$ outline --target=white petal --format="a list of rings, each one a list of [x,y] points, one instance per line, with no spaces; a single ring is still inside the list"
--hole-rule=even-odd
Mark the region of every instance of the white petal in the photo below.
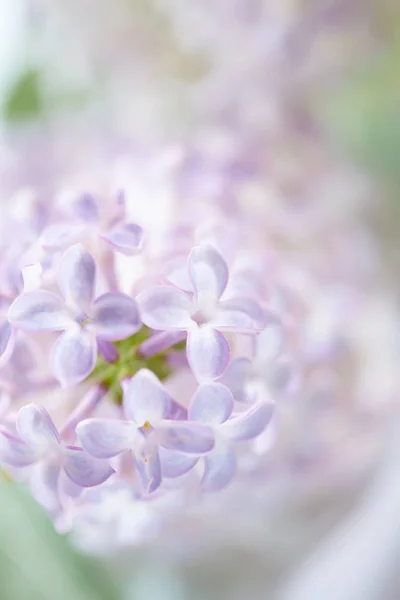
[[[130,381],[123,384],[124,394],[124,406],[127,417],[134,420],[140,428],[147,422],[154,426],[167,416],[170,408],[170,397],[166,390],[157,377],[149,369],[141,369]]]
[[[209,381],[215,379],[221,376],[225,370],[229,362],[230,354],[230,346],[223,334],[207,325],[192,328],[188,334],[186,349],[189,364],[198,382]]]
[[[226,287],[228,280],[228,268],[223,258],[215,248],[215,247],[207,242],[201,245],[193,248],[189,256],[188,264],[189,272],[195,292],[198,310],[207,313],[215,307],[219,299]]]
[[[191,327],[193,323],[191,317],[192,303],[190,297],[185,293],[173,287],[167,286],[159,286],[147,290],[141,293],[137,298],[141,316],[144,324],[156,330],[185,330]]]
[[[52,371],[63,387],[68,387],[73,386],[82,381],[91,373],[96,363],[97,351],[97,345],[94,335],[78,327],[63,333],[55,343],[52,350]]]
[[[61,259],[59,264],[57,276],[58,284],[62,293],[68,304],[83,310],[87,310],[93,300],[96,268],[94,260],[90,253],[80,244],[76,244],[67,250]]]

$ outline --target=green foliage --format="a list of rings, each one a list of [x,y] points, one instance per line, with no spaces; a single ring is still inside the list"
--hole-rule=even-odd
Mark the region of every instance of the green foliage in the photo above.
[[[4,110],[4,117],[7,122],[14,122],[37,118],[43,111],[43,105],[40,90],[40,80],[38,71],[32,69],[28,69],[22,73],[11,88],[7,97]]]
[[[159,353],[149,358],[142,357],[138,352],[138,346],[149,337],[149,329],[143,326],[135,335],[114,344],[119,353],[119,358],[113,363],[108,363],[100,355],[95,368],[89,379],[101,384],[108,390],[110,395],[118,405],[122,402],[122,390],[120,382],[127,377],[131,377],[141,369],[146,368],[150,370],[161,380],[165,380],[171,373],[171,369],[168,363],[168,355],[171,348]],[[175,350],[185,350],[185,342],[181,342],[172,347]]]
[[[400,182],[400,75],[399,70],[400,48],[393,48],[386,56],[381,57],[373,64],[367,67],[363,73],[358,73],[333,96],[325,103],[326,115],[336,137],[350,152],[356,158],[367,166],[371,167],[385,177]]]
[[[22,487],[16,484],[0,481],[0,567],[0,600],[117,600],[120,596],[105,572],[90,561],[76,553],[69,545],[66,537],[61,536],[56,533],[53,526],[37,504]]]

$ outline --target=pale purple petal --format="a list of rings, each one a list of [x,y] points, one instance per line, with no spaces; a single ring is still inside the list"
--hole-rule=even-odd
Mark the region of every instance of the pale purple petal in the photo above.
[[[261,331],[265,325],[265,317],[264,312],[258,303],[252,299],[248,298],[233,298],[219,302],[218,310],[213,320],[213,325],[223,331],[229,331],[241,333],[255,333]]]
[[[248,402],[248,397],[246,393],[246,383],[251,373],[252,363],[248,358],[238,358],[231,361],[223,375],[219,381],[230,389],[236,402]]]
[[[65,472],[65,470],[61,470],[59,475],[58,484],[58,490],[61,498],[64,496],[71,498],[78,498],[83,492],[83,488],[75,483],[69,478]]]
[[[144,235],[143,229],[138,225],[131,223],[119,223],[104,234],[101,237],[117,251],[125,255],[133,255],[138,253],[142,250]]]
[[[154,373],[147,369],[140,369],[130,381],[123,382],[124,398],[123,402],[126,416],[136,422],[137,425],[141,427],[147,422],[154,426],[167,416],[170,408],[170,396],[164,387]]]
[[[141,293],[137,298],[143,323],[155,330],[185,330],[191,327],[193,322],[191,318],[192,303],[190,298],[186,293],[171,286],[159,286],[147,290]]]
[[[141,325],[138,308],[136,302],[127,295],[120,293],[106,293],[95,300],[92,307],[91,318],[91,322],[88,327],[93,328],[97,335],[102,339],[110,341],[116,341],[124,339],[134,334],[140,329]]]
[[[34,450],[22,440],[6,432],[0,432],[0,460],[5,463],[17,467],[24,467],[32,464],[37,461],[37,456]]]
[[[12,325],[28,331],[61,331],[67,328],[71,323],[71,317],[66,313],[64,300],[59,296],[51,292],[42,290],[24,293],[18,297],[11,305],[8,312],[8,318]]]
[[[59,264],[57,278],[60,289],[68,304],[75,307],[86,310],[90,305],[93,299],[95,282],[95,276],[96,268],[94,260],[90,253],[80,244],[76,244],[67,250],[62,257]]]
[[[192,281],[196,296],[200,303],[202,299],[211,297],[216,300],[221,297],[227,285],[229,273],[226,262],[212,244],[206,243],[195,247],[190,252],[188,264],[190,277]]]
[[[68,207],[66,207],[66,212],[73,218],[84,223],[90,224],[97,223],[99,219],[98,202],[93,195],[87,193],[84,194],[76,200],[68,203]]]
[[[211,492],[220,490],[226,486],[233,478],[236,472],[237,467],[235,454],[228,446],[219,443],[212,452],[205,457],[205,469],[203,478],[201,484],[202,491],[207,492]]]
[[[188,418],[207,425],[218,425],[226,421],[232,413],[234,401],[231,391],[225,386],[220,383],[207,383],[199,386],[192,398],[188,412]]]
[[[192,281],[196,297],[198,309],[207,311],[215,307],[227,284],[229,275],[228,268],[224,259],[215,248],[215,247],[208,243],[192,248],[189,256],[188,265],[190,277]]]
[[[274,318],[273,320],[267,320],[269,321],[267,325],[255,339],[256,352],[255,355],[255,363],[256,367],[263,368],[271,361],[277,358],[282,351],[284,346],[284,333],[282,324],[278,319]]]
[[[168,419],[177,420],[187,420],[187,409],[183,406],[177,402],[175,400],[171,399],[168,414],[166,418]]]
[[[115,471],[105,460],[100,460],[91,456],[81,448],[69,447],[64,450],[65,461],[64,464],[64,469],[69,478],[78,485],[84,487],[92,487],[100,484],[107,480]]]
[[[213,431],[208,427],[199,423],[178,421],[164,421],[157,429],[156,435],[158,440],[161,445],[168,449],[175,450],[181,452],[200,455],[209,452],[214,446],[215,441]]]
[[[76,428],[76,432],[79,440],[83,447],[88,453],[97,458],[104,459],[113,457],[132,447],[135,437],[136,429],[130,422],[119,420],[100,418],[94,418],[92,419],[87,419],[79,423]]]
[[[228,342],[223,334],[209,326],[205,325],[204,326],[192,328],[188,334],[186,348],[187,358],[194,375],[199,382],[212,380],[221,376],[225,370],[229,362],[230,356],[230,347]]]
[[[30,486],[33,497],[46,509],[53,514],[57,513],[61,508],[58,485],[60,472],[60,465],[56,463],[42,461],[33,467],[30,480]]]
[[[135,459],[142,482],[143,487],[147,493],[151,493],[158,489],[162,480],[162,475],[160,458],[157,446],[149,438],[135,453]]]
[[[193,293],[193,284],[190,277],[188,269],[187,259],[180,257],[171,260],[166,267],[163,272],[163,276],[165,279],[176,287],[184,291]]]
[[[45,248],[51,250],[55,250],[65,248],[84,239],[87,233],[87,228],[79,224],[73,223],[57,223],[46,228],[42,234],[40,240],[41,245]]]
[[[231,418],[220,426],[220,432],[228,439],[238,441],[251,439],[257,436],[263,431],[270,421],[274,411],[274,405],[265,403],[259,403],[259,404],[252,406],[252,408]]]
[[[43,449],[52,445],[58,445],[60,440],[58,432],[49,414],[42,406],[31,403],[22,407],[19,412],[16,423],[16,427],[18,432],[21,437],[31,448],[39,450]]]
[[[78,327],[62,333],[53,346],[51,359],[52,371],[63,387],[70,387],[84,380],[92,371],[95,365],[97,356],[97,347],[96,340],[93,334]]]
[[[3,366],[11,356],[14,346],[14,341],[13,328],[8,320],[0,320],[0,366]]]
[[[162,475],[167,478],[174,478],[185,474],[191,470],[197,463],[199,459],[195,456],[160,447],[159,452],[161,463]]]

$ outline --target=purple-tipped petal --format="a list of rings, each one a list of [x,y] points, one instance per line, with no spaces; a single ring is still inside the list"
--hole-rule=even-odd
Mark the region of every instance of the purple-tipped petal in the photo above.
[[[165,286],[158,286],[140,293],[137,299],[143,323],[155,330],[180,330],[184,331],[192,326],[191,312],[192,306],[191,300],[186,293],[173,287]]]
[[[56,514],[61,508],[58,485],[60,473],[60,466],[58,463],[41,461],[33,467],[30,480],[30,486],[33,497],[46,509],[52,514]]]
[[[275,319],[270,321],[255,339],[255,346],[256,350],[255,355],[255,366],[261,369],[266,367],[265,366],[270,362],[276,359],[282,351],[284,346],[284,333],[282,323],[277,319]]]
[[[240,403],[248,402],[248,398],[246,392],[246,384],[252,369],[252,362],[246,358],[238,358],[231,361],[223,375],[219,381],[230,389],[236,402],[242,402]]]
[[[8,318],[12,325],[28,331],[61,331],[67,328],[71,323],[71,317],[66,313],[64,300],[59,296],[48,291],[41,290],[24,293],[16,298],[9,308],[8,314]]]
[[[93,321],[87,326],[93,328],[97,336],[104,340],[112,341],[116,341],[124,339],[134,334],[140,329],[141,325],[138,308],[136,302],[127,295],[118,293],[106,293],[95,300],[93,304],[91,316]]]
[[[87,228],[79,224],[71,223],[59,223],[57,224],[51,225],[45,229],[41,236],[40,241],[41,245],[48,250],[56,250],[66,248],[71,245],[83,240],[87,232]]]
[[[100,460],[91,456],[81,448],[73,447],[69,447],[64,450],[65,459],[64,466],[65,472],[72,481],[76,484],[83,487],[92,487],[100,484],[107,480],[115,471],[105,460]]]
[[[167,478],[173,478],[181,476],[188,472],[196,465],[199,460],[197,456],[190,455],[160,447],[159,451],[161,463],[162,475]]]
[[[260,403],[255,405],[249,410],[231,418],[220,426],[220,431],[223,436],[228,439],[238,441],[251,439],[257,436],[263,431],[270,421],[273,414],[274,408],[273,404]]]
[[[223,331],[228,331],[242,333],[256,333],[262,330],[265,325],[265,316],[263,310],[257,302],[249,298],[233,298],[219,302],[218,312],[213,320],[213,324],[219,329]]]
[[[190,454],[200,455],[210,452],[214,446],[215,441],[213,431],[208,427],[199,423],[176,421],[164,421],[159,427],[156,434],[160,444],[168,449]]]
[[[76,244],[67,250],[62,257],[59,264],[57,276],[58,284],[63,295],[69,305],[76,307],[82,310],[87,310],[93,300],[96,268],[94,260],[90,253],[80,244]]]
[[[140,369],[130,381],[123,383],[124,397],[123,401],[125,412],[128,418],[133,420],[141,428],[147,421],[153,426],[157,424],[168,415],[170,404],[170,397],[166,390],[157,377],[149,369]]]
[[[76,432],[79,440],[85,450],[91,455],[100,459],[105,459],[113,457],[132,447],[135,439],[136,428],[130,422],[118,420],[98,418],[84,420],[76,426]]]
[[[194,375],[199,382],[212,380],[221,376],[224,372],[229,362],[230,356],[230,347],[228,342],[224,335],[218,331],[207,325],[199,327],[193,328],[188,333],[186,348],[187,358]]]
[[[37,456],[34,450],[22,440],[6,432],[0,432],[0,460],[5,463],[17,467],[24,467],[32,464],[37,461]]]
[[[207,383],[199,386],[192,398],[188,412],[188,418],[207,425],[218,425],[226,421],[232,413],[234,401],[231,391],[225,386],[219,383]]]
[[[13,351],[14,345],[14,341],[13,328],[8,320],[0,320],[0,366],[2,366],[7,362],[11,355]]]
[[[225,261],[215,247],[208,243],[205,243],[192,249],[189,256],[188,263],[189,272],[193,285],[197,302],[198,309],[206,312],[210,309],[214,308],[225,289],[228,281],[228,268]]]
[[[109,244],[117,251],[125,255],[133,255],[138,253],[142,250],[144,235],[143,229],[138,225],[131,223],[119,223],[110,230],[101,236]]]
[[[218,444],[212,452],[205,457],[205,469],[203,478],[201,484],[202,491],[207,492],[211,492],[220,490],[230,483],[236,472],[237,467],[235,454],[233,452],[230,448],[223,444]]]
[[[40,452],[46,450],[51,445],[58,445],[60,440],[58,432],[49,414],[42,406],[32,403],[22,407],[19,412],[16,423],[17,430],[21,438],[32,448]]]
[[[95,365],[97,356],[97,346],[95,338],[93,334],[78,327],[63,333],[54,344],[51,357],[52,371],[63,387],[70,387],[84,380],[92,371]]]
[[[150,440],[146,440],[142,447],[135,452],[135,458],[137,466],[142,482],[143,487],[148,494],[152,493],[159,488],[162,481],[162,475],[160,458],[157,446]]]

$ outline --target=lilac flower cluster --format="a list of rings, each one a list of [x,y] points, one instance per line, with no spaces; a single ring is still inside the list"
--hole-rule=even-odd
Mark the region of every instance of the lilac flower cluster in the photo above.
[[[274,414],[275,394],[282,393],[263,368],[260,348],[269,347],[269,374],[289,362],[284,352],[285,322],[268,310],[264,299],[255,293],[245,276],[262,279],[257,270],[232,270],[210,235],[197,236],[193,228],[193,239],[198,239],[183,258],[182,246],[175,254],[175,279],[168,270],[170,255],[159,272],[152,273],[151,284],[139,282],[129,295],[120,291],[124,279],[118,271],[117,253],[124,255],[126,261],[144,260],[151,270],[161,261],[154,261],[142,227],[126,221],[122,195],[110,202],[83,193],[66,205],[56,205],[54,212],[41,221],[38,233],[24,246],[17,237],[5,250],[0,285],[8,292],[10,280],[17,282],[12,294],[5,295],[0,338],[1,365],[0,384],[9,397],[1,416],[0,439],[0,459],[9,478],[28,482],[34,497],[50,512],[59,528],[67,529],[98,505],[100,493],[127,489],[132,502],[150,507],[177,493],[189,494],[196,505],[204,494],[217,493],[241,476],[241,457],[254,452],[252,443],[268,428]],[[176,397],[171,388],[171,381],[182,374],[193,382]],[[294,369],[287,368],[286,379],[295,380]],[[70,393],[74,398],[74,407],[62,399]],[[264,380],[264,388],[252,385],[258,377]],[[52,418],[59,420],[58,430]]]

